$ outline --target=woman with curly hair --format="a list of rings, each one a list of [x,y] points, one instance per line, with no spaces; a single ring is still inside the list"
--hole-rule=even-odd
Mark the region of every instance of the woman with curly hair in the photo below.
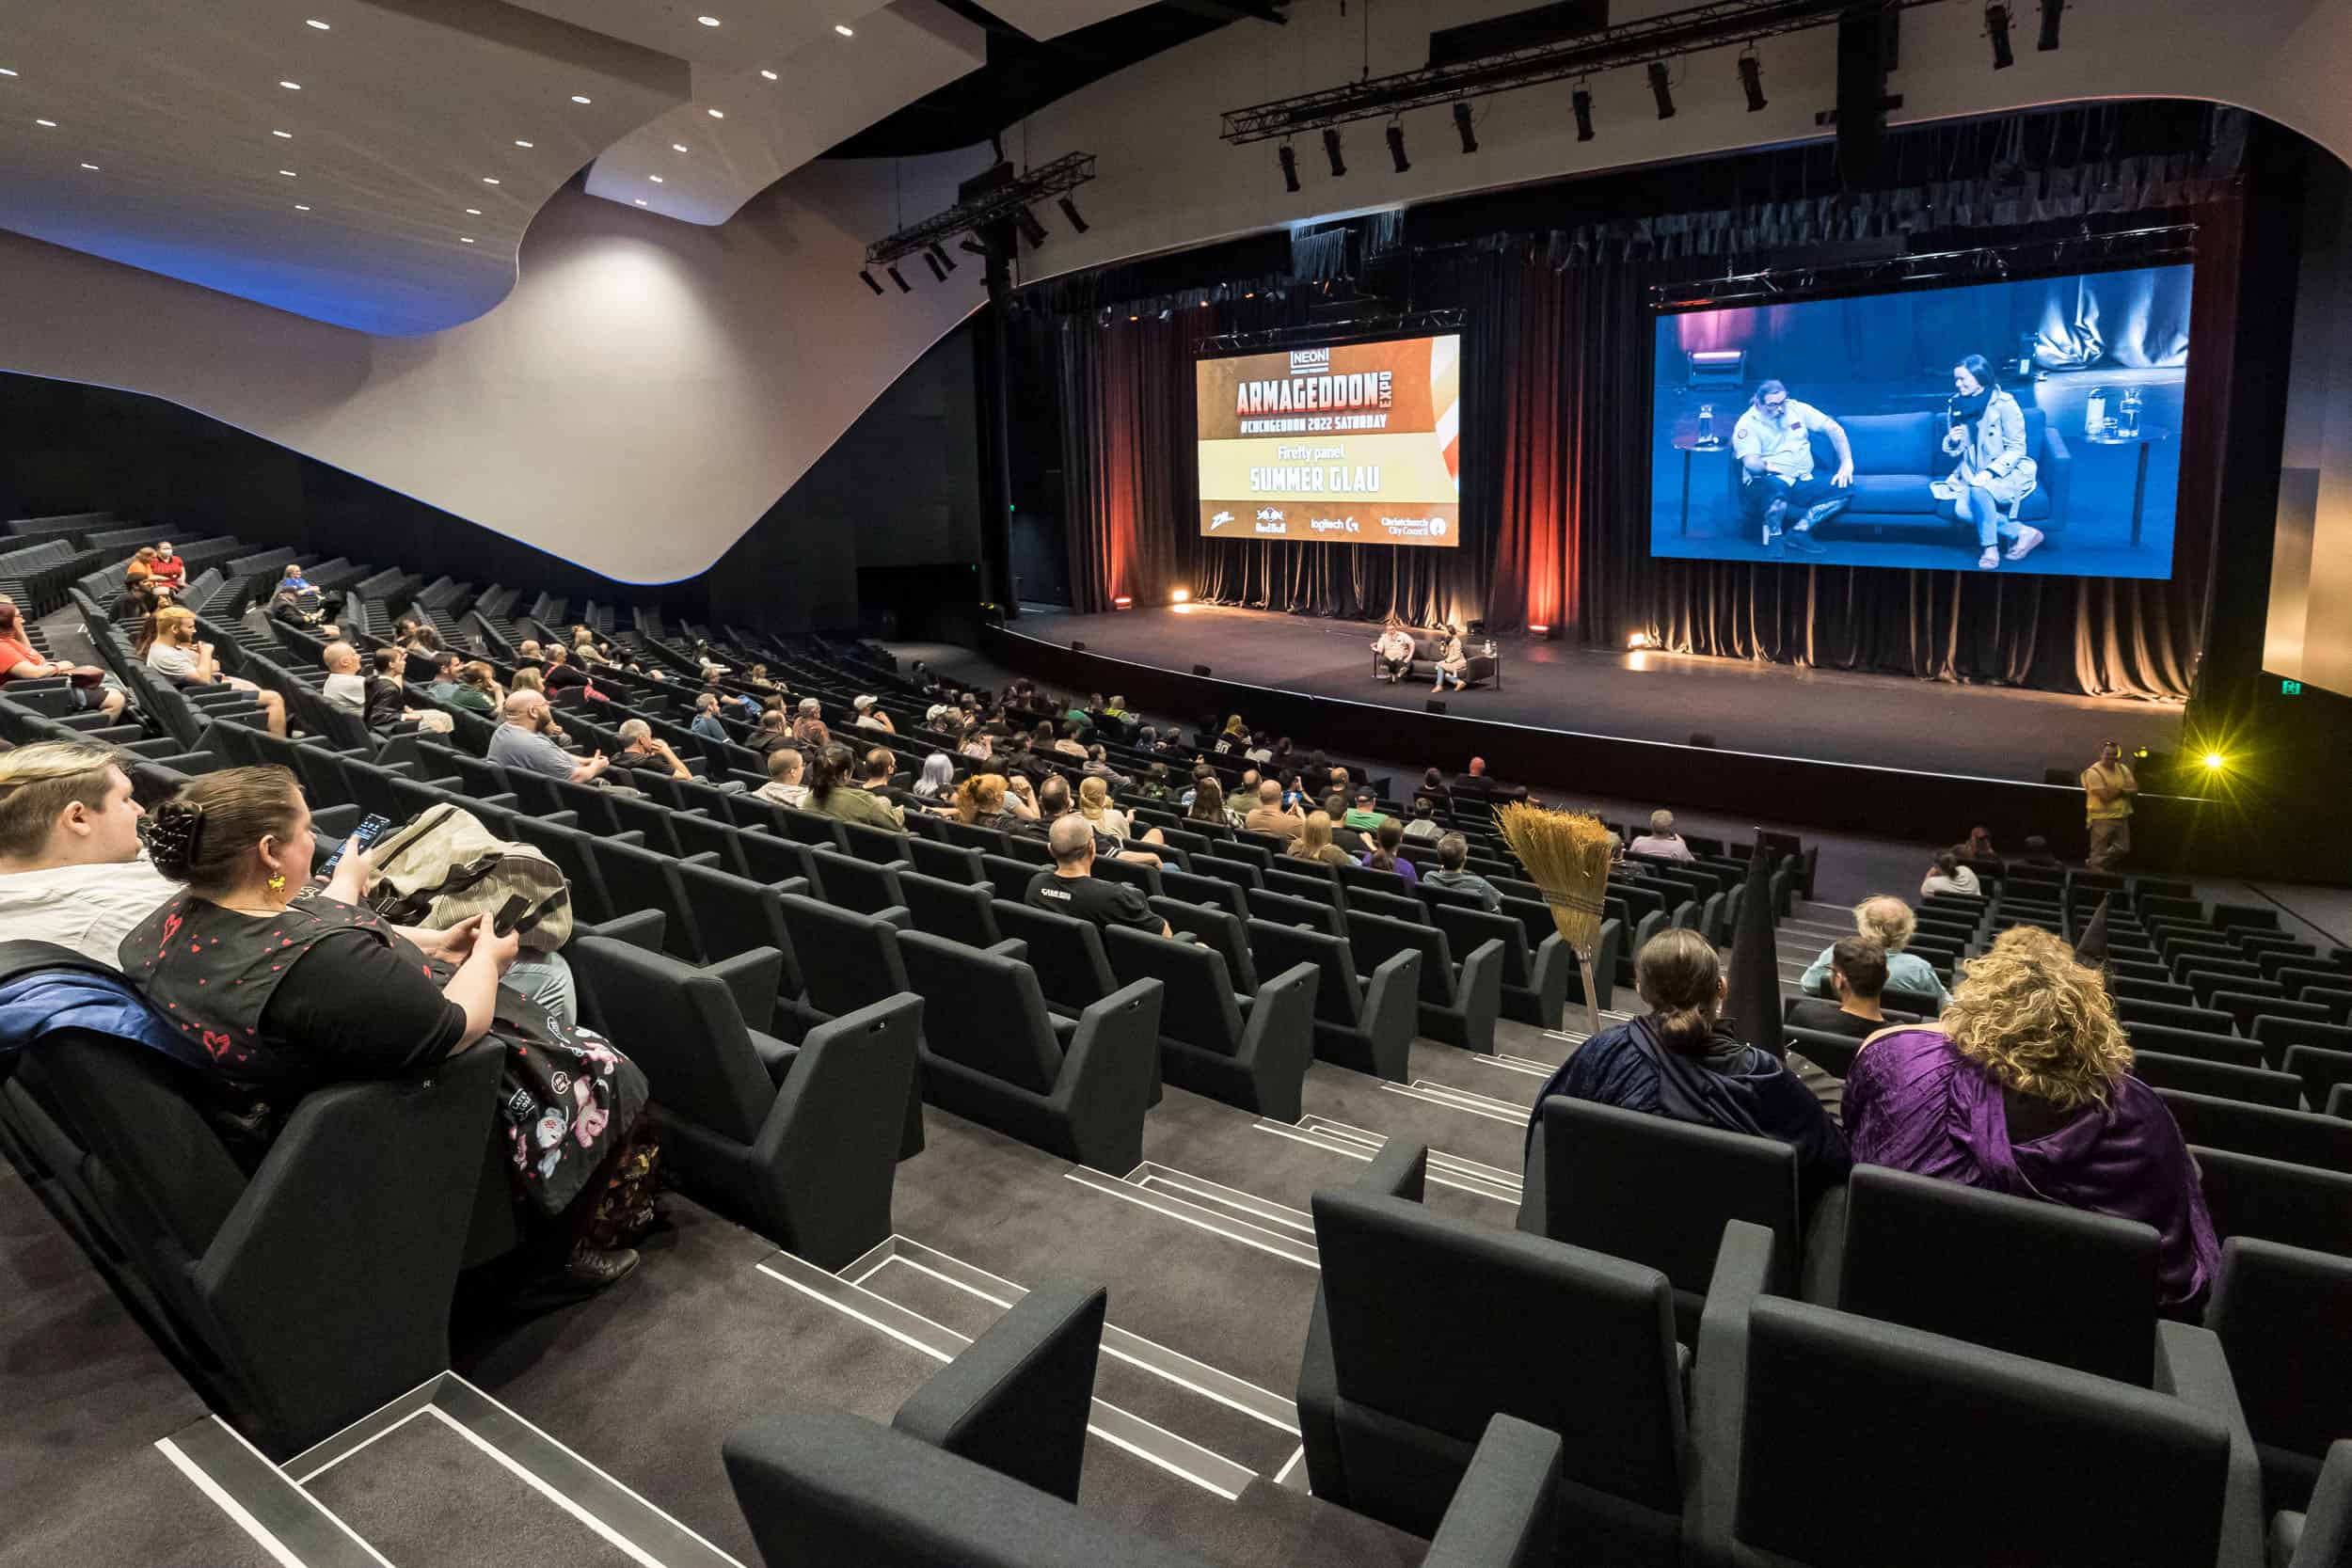
[[[2155,1092],[2129,1072],[2133,1058],[2101,974],[2075,962],[2073,949],[2046,930],[2021,926],[2004,932],[1987,954],[1966,963],[1952,1002],[1936,1023],[1883,1030],[1865,1042],[1845,1083],[1843,1113],[1854,1160],[2149,1224],[2159,1235],[2159,1305],[2168,1309],[2191,1307],[2203,1298],[2219,1253],[2194,1164],[2171,1115]]]

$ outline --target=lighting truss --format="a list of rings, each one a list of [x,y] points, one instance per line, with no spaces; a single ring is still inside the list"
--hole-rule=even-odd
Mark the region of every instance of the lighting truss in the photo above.
[[[1231,353],[1250,349],[1276,349],[1294,342],[1340,343],[1375,338],[1421,334],[1438,335],[1462,331],[1467,312],[1458,307],[1430,309],[1392,310],[1368,309],[1364,314],[1343,321],[1324,322],[1214,335],[1201,340],[1200,352],[1206,354]]]
[[[1759,304],[1847,293],[1860,289],[1942,282],[1991,282],[2075,270],[2095,271],[2120,266],[2152,266],[2194,261],[2197,225],[2185,224],[2074,234],[2010,244],[1776,269],[1651,287],[1649,306],[1660,310]]]
[[[999,187],[902,229],[866,246],[866,259],[868,266],[889,262],[957,236],[1012,219],[1016,212],[1061,196],[1095,179],[1096,154],[1074,152],[1021,174]]]
[[[1620,67],[1638,66],[1719,47],[1748,44],[1776,36],[1835,24],[1857,10],[1894,12],[1943,0],[1710,0],[1699,5],[1617,25],[1564,41],[1448,65],[1417,69],[1223,112],[1221,138],[1234,146],[1267,140],[1480,96],[1574,78]]]

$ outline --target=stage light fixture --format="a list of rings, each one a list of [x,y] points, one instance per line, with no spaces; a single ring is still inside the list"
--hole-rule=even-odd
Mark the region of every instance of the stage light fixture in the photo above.
[[[922,255],[934,277],[935,281],[944,283],[946,279],[946,271],[942,265],[937,256],[926,250]]]
[[[1751,50],[1740,55],[1737,61],[1737,71],[1749,113],[1758,112],[1767,107],[1768,102],[1761,86],[1760,73],[1760,56]]]
[[[1593,110],[1593,97],[1588,89],[1579,86],[1571,94],[1571,104],[1577,129],[1576,139],[1580,142],[1588,142],[1594,139]]]
[[[911,293],[911,287],[903,277],[895,264],[885,267],[886,275],[902,293]]]
[[[971,238],[966,238],[959,241],[959,248],[986,260],[990,253],[985,245]]]
[[[1084,234],[1089,230],[1089,226],[1083,218],[1072,198],[1066,195],[1058,198],[1057,205],[1074,233]]]
[[[1994,70],[2003,70],[2014,64],[2014,58],[2010,38],[2011,11],[2007,0],[1991,0],[1985,10],[1986,34],[1992,46]]]
[[[1132,608],[1133,601],[1131,596],[1122,594],[1115,596],[1113,601],[1115,610],[1124,610]]]
[[[1407,156],[1404,133],[1400,122],[1392,122],[1386,128],[1385,136],[1395,171],[1399,173],[1408,172],[1411,166]]]
[[[1332,176],[1336,178],[1343,177],[1347,171],[1343,153],[1343,141],[1341,134],[1335,126],[1323,130],[1322,140]]]
[[[935,259],[940,267],[946,273],[953,273],[957,268],[957,263],[939,244],[933,243],[928,248],[929,254]]]
[[[1651,644],[1650,639],[1645,632],[1637,630],[1629,636],[1627,646],[1630,650],[1641,650],[1648,648]]]
[[[1189,590],[1180,588],[1173,591],[1171,597],[1171,602],[1180,605],[1188,603],[1190,599]]]
[[[2060,29],[2064,0],[2040,0],[2040,25],[2037,48],[2039,52],[2052,52],[2060,48]]]
[[[2202,756],[2202,765],[2210,771],[2220,771],[2226,765],[2226,759],[2221,752],[2208,752]]]
[[[1287,193],[1295,194],[1301,190],[1297,170],[1296,154],[1291,144],[1285,142],[1278,148],[1278,160]]]
[[[1031,210],[1025,207],[1014,209],[1012,218],[1022,235],[1033,248],[1041,247],[1049,238],[1048,231]]]
[[[1458,101],[1453,106],[1453,119],[1464,155],[1478,152],[1479,145],[1475,135],[1472,112],[1467,101]]]
[[[857,275],[863,283],[876,295],[882,295],[884,292],[882,286],[869,271],[861,269]]]
[[[1648,83],[1656,102],[1658,118],[1661,120],[1673,118],[1677,111],[1672,96],[1669,68],[1664,61],[1651,61],[1647,67]]]

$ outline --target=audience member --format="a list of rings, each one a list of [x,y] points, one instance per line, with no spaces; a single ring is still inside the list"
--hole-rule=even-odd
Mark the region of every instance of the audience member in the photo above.
[[[176,605],[157,610],[142,635],[142,646],[135,648],[150,671],[179,685],[219,685],[252,693],[262,709],[268,733],[282,739],[288,732],[284,696],[248,681],[223,673],[215,660],[214,644],[197,640],[197,618],[191,610]]]
[[[913,794],[927,802],[937,804],[947,801],[951,798],[955,785],[955,768],[952,759],[945,752],[934,752],[927,755],[914,785]]]
[[[1997,854],[1988,829],[1982,826],[1976,826],[1967,838],[1953,847],[1951,851],[1958,859],[1991,861],[1997,860]]]
[[[768,709],[761,712],[753,732],[746,744],[764,758],[780,750],[795,749],[795,744],[786,728],[786,718],[781,709]]]
[[[1472,756],[1469,762],[1466,771],[1455,779],[1450,788],[1455,796],[1467,795],[1479,800],[1486,800],[1493,793],[1494,781],[1486,774],[1486,765],[1483,756]]]
[[[695,714],[689,725],[691,734],[706,739],[724,741],[729,740],[729,734],[720,717],[718,699],[715,694],[705,692],[697,695],[695,702]]]
[[[858,784],[857,760],[848,745],[832,741],[818,751],[813,761],[807,809],[818,814],[893,832],[904,831],[899,808]]]
[[[497,683],[495,672],[486,662],[472,660],[459,666],[456,689],[446,699],[451,705],[488,717],[496,717],[505,694]]]
[[[1121,926],[1167,936],[1171,934],[1168,924],[1151,910],[1142,888],[1097,879],[1092,874],[1097,853],[1095,833],[1082,816],[1067,814],[1053,822],[1045,836],[1056,864],[1036,874],[1028,885],[1024,901],[1028,906],[1089,921],[1099,927]]]
[[[1281,784],[1268,779],[1259,785],[1258,804],[1246,815],[1243,825],[1249,832],[1268,834],[1288,840],[1296,839],[1303,827],[1303,813],[1295,802],[1286,805]]]
[[[1858,934],[1879,940],[1885,953],[1888,974],[1886,984],[1901,990],[1932,997],[1938,1005],[1948,1004],[1951,995],[1931,965],[1916,956],[1903,951],[1917,929],[1915,914],[1901,899],[1888,894],[1864,899],[1852,911]],[[1826,946],[1800,978],[1799,989],[1808,995],[1830,996],[1829,977],[1836,944]]]
[[[1216,754],[1239,756],[1246,749],[1248,744],[1248,733],[1241,715],[1231,715],[1211,748]]]
[[[551,778],[584,784],[601,777],[611,766],[611,760],[600,751],[586,758],[578,758],[564,750],[548,732],[554,729],[553,712],[543,693],[519,689],[509,696],[503,707],[503,721],[488,742],[488,760],[505,768],[520,768]]]
[[[271,618],[296,628],[331,637],[340,635],[340,628],[330,623],[323,594],[307,578],[299,563],[289,563],[272,594],[266,612]]]
[[[178,890],[147,861],[138,831],[143,813],[117,752],[88,741],[47,741],[0,752],[0,940],[54,942],[108,968],[119,967],[118,951],[124,936]]]
[[[1794,999],[1787,1007],[1787,1022],[1796,1026],[1863,1038],[1887,1024],[1879,1000],[1888,979],[1887,955],[1882,943],[1874,937],[1858,935],[1841,940],[1833,945],[1829,978],[1837,1005],[1807,997]]]
[[[2063,863],[2050,848],[2046,838],[2041,835],[2030,835],[2025,838],[2022,863],[2039,867],[2062,867]]]
[[[1356,857],[1333,842],[1333,821],[1327,811],[1318,809],[1306,815],[1297,837],[1282,851],[1283,856],[1331,865],[1347,865],[1359,863]]]
[[[168,587],[175,594],[183,588],[187,565],[183,559],[178,556],[172,542],[166,540],[158,542],[153,558],[148,562],[151,578],[157,584]]]
[[[430,623],[416,614],[400,618],[396,623],[393,642],[405,646],[420,646],[430,652],[438,652],[441,646],[439,636]],[[548,650],[550,659],[561,655],[563,650],[560,646]]]
[[[1397,616],[1391,614],[1385,619],[1382,632],[1371,645],[1376,656],[1380,672],[1389,684],[1397,685],[1408,671],[1414,653],[1414,641]]]
[[[1057,736],[1051,722],[1041,723],[1037,749],[1042,752],[1050,749],[1055,753],[1083,760],[1087,754],[1087,747],[1077,739],[1078,725],[1065,721]]]
[[[68,661],[45,659],[32,648],[16,604],[0,594],[0,684],[15,679],[69,678],[78,707],[98,707],[109,722],[119,717],[126,704],[126,693],[103,670]]]
[[[786,746],[769,753],[766,760],[768,782],[754,792],[758,798],[796,809],[806,809],[809,791],[801,782],[804,764],[803,754],[796,747]]]
[[[1400,877],[1408,887],[1418,885],[1419,872],[1413,863],[1397,853],[1405,835],[1405,826],[1394,819],[1383,816],[1376,831],[1375,846],[1364,855],[1361,863],[1372,869],[1388,871]]]
[[[644,719],[632,718],[623,721],[616,732],[621,744],[611,759],[613,768],[678,780],[691,779],[691,771],[666,741],[653,736],[650,726]]]
[[[1345,827],[1366,835],[1376,835],[1377,830],[1391,819],[1377,808],[1377,793],[1368,785],[1358,787],[1354,794],[1352,806],[1343,813],[1343,822]]]
[[[855,726],[896,734],[895,724],[886,713],[879,707],[877,699],[871,695],[859,695],[852,700],[852,707],[856,714]]]
[[[323,701],[332,708],[364,717],[368,699],[368,682],[363,671],[362,660],[356,647],[347,641],[337,641],[327,644],[322,651],[321,662],[326,673],[321,690]]]
[[[432,662],[432,679],[427,683],[426,692],[436,703],[450,704],[462,688],[460,674],[463,659],[455,652],[444,652],[434,656]]]
[[[596,1222],[625,1209],[629,1227],[649,1226],[651,1161],[643,1159],[626,1182],[614,1182],[647,1098],[644,1076],[607,1042],[500,993],[500,980],[519,951],[516,935],[496,933],[485,915],[437,933],[393,929],[361,901],[368,871],[365,851],[348,855],[325,890],[305,889],[314,850],[310,814],[292,774],[282,768],[239,768],[200,776],[158,807],[148,836],[157,870],[183,887],[123,939],[123,969],[152,1006],[184,1032],[230,1041],[212,1055],[228,1121],[252,1148],[265,1147],[303,1095],[332,1083],[409,1075],[485,1037],[507,1053],[498,1136],[550,1266],[576,1291],[609,1286],[635,1267],[635,1253],[601,1244]]]
[[[805,752],[813,752],[832,743],[830,734],[821,717],[821,705],[815,697],[803,697],[797,705],[797,716],[793,728],[794,738]]]
[[[591,688],[593,684],[588,673],[574,661],[569,651],[558,644],[548,649],[544,677],[547,690],[550,696],[559,695],[567,690]]]
[[[1188,821],[1221,827],[1232,826],[1221,785],[1211,769],[1207,777],[1198,779],[1193,788],[1193,799],[1185,813]]]
[[[1411,819],[1402,826],[1402,836],[1418,844],[1436,844],[1443,835],[1446,830],[1434,817],[1438,802],[1426,793],[1418,793],[1413,800]]]
[[[1502,892],[1484,877],[1466,869],[1468,840],[1461,832],[1448,832],[1439,837],[1437,844],[1438,869],[1422,871],[1420,878],[1421,885],[1465,892],[1474,895],[1489,913],[1501,911]]]
[[[1083,817],[1103,832],[1124,841],[1130,834],[1130,822],[1125,813],[1109,802],[1108,785],[1101,777],[1087,777],[1080,781],[1076,796],[1076,809]]]
[[[866,752],[861,761],[860,787],[871,794],[886,797],[891,793],[898,771],[897,755],[887,748],[877,746]],[[903,809],[894,804],[893,810],[898,812],[903,826]]]
[[[1317,804],[1331,825],[1331,841],[1352,862],[1358,860],[1372,847],[1369,834],[1345,824],[1344,819],[1348,813],[1347,798],[1343,790],[1332,789],[1326,792]]]
[[[1958,992],[1938,1022],[1877,1034],[1858,1052],[1845,1085],[1845,1114],[1855,1160],[2145,1223],[2159,1240],[2158,1306],[2191,1316],[2205,1295],[2219,1255],[2197,1169],[2172,1116],[2155,1091],[2131,1073],[2132,1053],[2100,974],[2076,963],[2072,949],[2047,931],[2021,925],[2002,932],[1988,953],[1964,964]]]
[[[1922,881],[1920,895],[1923,899],[1939,893],[1953,894],[1977,896],[1981,895],[1981,884],[1974,870],[1961,863],[1956,855],[1947,851],[1937,856],[1930,872]]]
[[[1087,776],[1103,779],[1107,784],[1123,786],[1133,783],[1129,776],[1111,768],[1106,748],[1100,741],[1086,746],[1086,760],[1081,770]]]
[[[1846,1137],[1813,1095],[1772,1053],[1737,1039],[1721,1012],[1728,986],[1713,944],[1693,929],[1661,931],[1643,946],[1636,959],[1636,990],[1648,1013],[1606,1028],[1584,1042],[1541,1089],[1535,1104],[1555,1094],[1788,1143],[1797,1150],[1800,1184],[1807,1202],[1846,1177],[1851,1163]],[[1529,1120],[1530,1143],[1542,1127],[1540,1108]]]
[[[1035,836],[1049,832],[1053,823],[1066,816],[1077,816],[1095,835],[1097,854],[1135,863],[1158,865],[1161,858],[1153,851],[1137,847],[1142,843],[1162,843],[1157,830],[1133,843],[1085,816],[1067,781],[1055,774],[1037,786],[1035,800],[1036,817],[1023,830]]]
[[[1695,861],[1695,856],[1682,837],[1674,832],[1674,817],[1670,811],[1661,809],[1653,812],[1649,819],[1649,833],[1634,838],[1627,847],[1627,853],[1687,862]]]
[[[1027,810],[1009,799],[1006,776],[991,772],[977,772],[968,776],[957,788],[952,814],[956,821],[1007,832],[1022,832],[1034,817]]]
[[[405,705],[405,668],[408,653],[398,645],[375,648],[373,657],[373,673],[368,683],[363,718],[368,729],[378,736],[392,734],[405,723],[412,723],[424,716]]]

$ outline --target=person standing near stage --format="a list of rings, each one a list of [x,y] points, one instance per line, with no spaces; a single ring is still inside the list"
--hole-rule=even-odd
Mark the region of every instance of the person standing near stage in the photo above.
[[[1414,641],[1395,615],[1391,614],[1386,620],[1382,633],[1371,645],[1378,657],[1380,667],[1390,685],[1398,684],[1410,665],[1414,653]]]
[[[2132,769],[2122,762],[2120,743],[2111,739],[2105,742],[2099,759],[2080,775],[2085,793],[2090,843],[2089,869],[2099,872],[2113,871],[2131,848],[2129,823],[2137,784]]]
[[[2037,463],[2026,451],[2025,418],[2016,398],[2000,388],[1988,361],[1980,355],[1969,355],[1953,368],[1954,392],[1949,404],[1949,427],[1943,442],[1943,452],[1959,460],[1951,474],[1931,485],[1941,516],[1975,527],[1980,550],[1979,570],[1995,570],[2003,560],[2019,562],[2045,539],[2041,531],[2015,521],[2017,507],[2037,488]]]
[[[1750,406],[1734,425],[1732,452],[1741,465],[1740,501],[1743,517],[1761,526],[1761,543],[1776,556],[1783,546],[1802,554],[1820,555],[1823,547],[1810,537],[1810,529],[1832,510],[1843,505],[1853,478],[1853,458],[1846,432],[1836,420],[1810,404],[1792,399],[1783,382],[1769,378],[1757,386]],[[1838,467],[1825,483],[1816,477],[1810,436],[1818,431],[1827,438],[1838,457]],[[1784,531],[1784,519],[1793,512],[1797,520]]]

